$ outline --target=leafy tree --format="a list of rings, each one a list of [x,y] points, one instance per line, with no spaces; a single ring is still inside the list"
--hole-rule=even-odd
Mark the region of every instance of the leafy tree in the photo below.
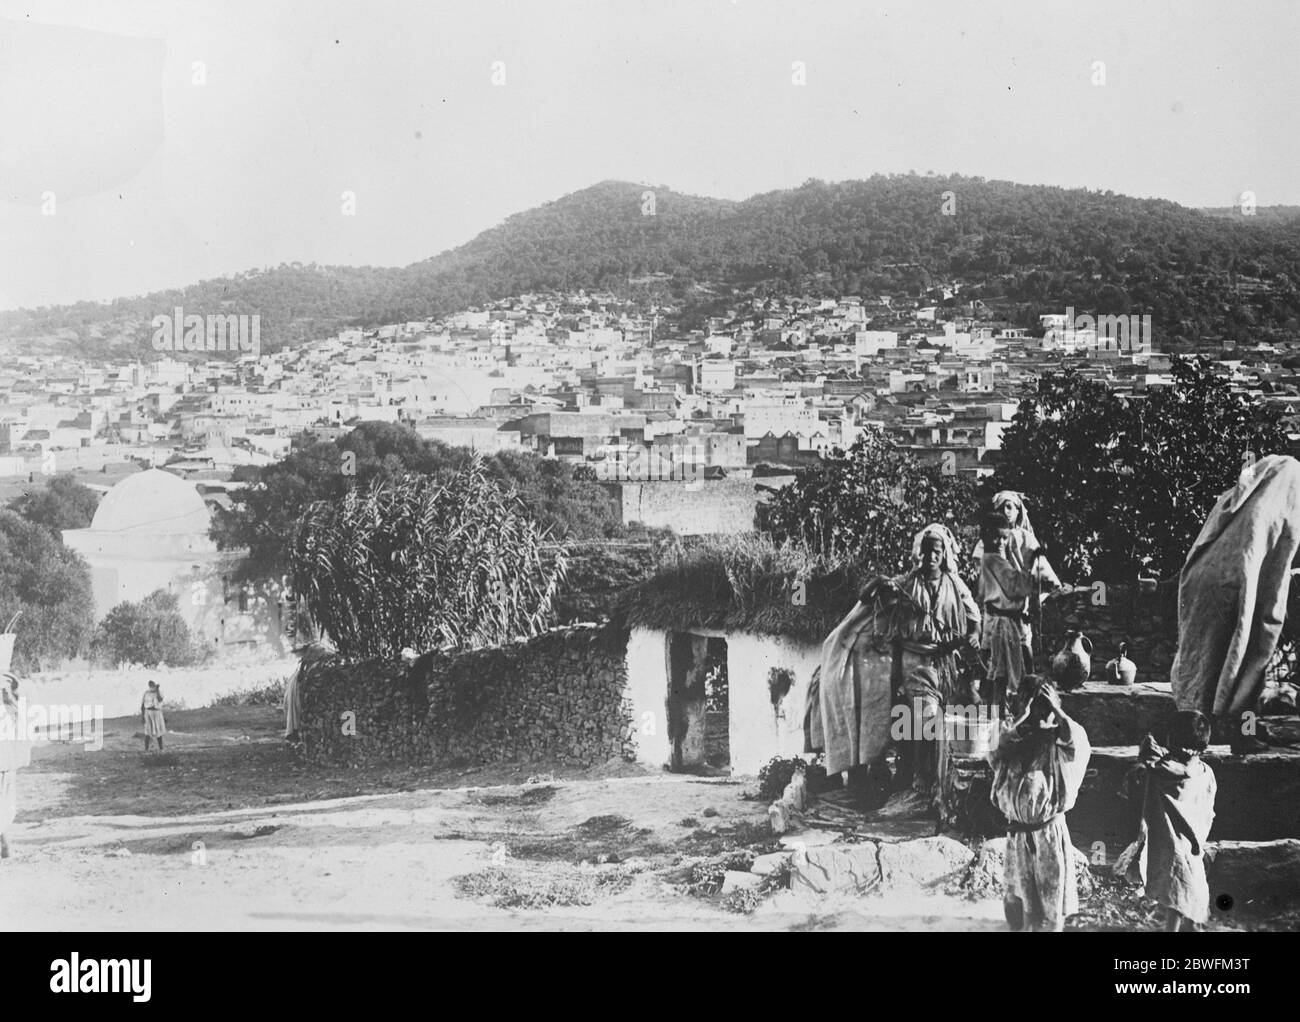
[[[292,552],[293,585],[314,621],[326,630],[345,656],[394,658],[406,646],[422,652],[434,649],[478,647],[540,632],[551,622],[553,602],[566,572],[565,554],[543,558],[544,535],[518,499],[491,480],[479,458],[442,481],[419,475],[374,479],[368,486],[351,490],[340,500],[313,503],[295,531]]]
[[[188,625],[178,610],[178,597],[160,588],[137,602],[124,602],[114,606],[96,628],[91,650],[98,659],[111,664],[132,663],[151,667],[161,664],[176,666],[193,662],[195,654]]]
[[[836,449],[821,465],[801,471],[794,482],[777,492],[768,502],[758,507],[758,528],[778,541],[799,540],[821,556],[850,560],[864,570],[890,575],[910,568],[913,536],[932,521],[947,524],[956,533],[976,511],[976,487],[971,480],[922,466],[880,428],[866,430],[847,452]]]
[[[67,474],[50,477],[43,489],[29,490],[10,501],[8,508],[30,521],[49,529],[57,538],[62,530],[86,528],[90,525],[100,498],[95,491],[77,482],[74,476]]]
[[[89,568],[79,556],[66,548],[44,528],[9,510],[0,510],[0,625],[8,622],[17,610],[21,612],[14,629],[17,635],[13,663],[15,670],[38,670],[51,663],[84,653],[95,621]]]
[[[260,471],[255,483],[234,495],[235,509],[216,515],[212,532],[219,545],[226,549],[246,547],[250,550],[244,572],[261,577],[276,577],[288,572],[290,563],[287,538],[310,504],[322,500],[338,501],[354,488],[364,488],[377,479],[396,479],[411,471],[444,482],[463,470],[473,458],[472,450],[423,439],[411,428],[391,423],[365,422],[335,442],[317,443],[290,453],[285,459]],[[627,530],[620,526],[605,489],[579,467],[540,458],[531,452],[500,452],[481,460],[485,472],[507,489],[513,488],[538,525],[562,539],[595,539],[626,535]]]
[[[1252,458],[1285,451],[1286,439],[1279,410],[1238,393],[1201,358],[1176,359],[1172,366],[1173,385],[1128,401],[1114,394],[1102,383],[1086,380],[1072,370],[1044,376],[1023,402],[1005,435],[998,469],[985,488],[985,497],[1001,488],[1025,492],[1036,532],[1066,578],[1124,581],[1150,570],[1165,578],[1176,576],[1191,545],[1219,494],[1234,485],[1241,470]]]

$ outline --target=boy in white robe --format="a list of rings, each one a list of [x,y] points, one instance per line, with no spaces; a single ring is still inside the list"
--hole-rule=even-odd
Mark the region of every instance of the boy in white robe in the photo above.
[[[1024,932],[1063,930],[1065,919],[1079,910],[1073,848],[1064,814],[1073,807],[1083,781],[1091,750],[1085,730],[1063,712],[1055,687],[1046,679],[1033,674],[1024,676],[1015,705],[1015,719],[1000,736],[998,747],[989,757],[994,771],[991,800],[1008,820],[1005,877],[1004,911],[1011,930]]]

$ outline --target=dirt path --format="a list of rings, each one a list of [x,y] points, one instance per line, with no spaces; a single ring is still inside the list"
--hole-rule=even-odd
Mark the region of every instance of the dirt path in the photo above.
[[[623,765],[522,783],[537,766],[444,771],[322,770],[300,764],[279,736],[279,713],[257,707],[192,711],[169,716],[168,756],[146,760],[139,750],[133,719],[110,722],[100,752],[52,744],[35,749],[32,767],[21,774],[14,857],[0,864],[0,915],[9,929],[337,930],[404,929],[926,929],[1001,930],[1000,904],[939,895],[804,900],[786,891],[773,895],[749,916],[725,910],[717,897],[697,897],[685,889],[691,863],[747,846],[761,851],[774,846],[761,804],[743,799],[744,785],[730,780],[648,773]]]

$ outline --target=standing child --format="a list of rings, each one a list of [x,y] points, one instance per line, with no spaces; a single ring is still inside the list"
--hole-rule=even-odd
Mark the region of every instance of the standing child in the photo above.
[[[1033,575],[1008,558],[1013,531],[1000,514],[990,513],[982,524],[982,554],[980,567],[979,594],[983,613],[981,647],[989,656],[988,679],[980,696],[999,713],[1005,702],[1015,697],[1022,677],[1032,666],[1032,656],[1029,603],[1034,587]],[[1035,549],[1029,556],[1035,564],[1040,552]]]
[[[1063,712],[1055,687],[1045,678],[1032,674],[1024,676],[1014,704],[1014,720],[1001,735],[997,749],[989,756],[993,769],[992,801],[1008,820],[1004,907],[1011,931],[1061,931],[1066,917],[1079,911],[1073,851],[1065,815],[1073,807],[1083,780],[1091,750],[1085,730]]]
[[[151,680],[142,698],[141,710],[145,733],[145,752],[149,753],[151,739],[156,739],[159,753],[163,751],[163,735],[167,732],[163,712],[163,697],[156,681]]]
[[[1200,759],[1210,740],[1210,720],[1198,711],[1180,711],[1174,714],[1169,731],[1169,750],[1162,748],[1148,734],[1140,747],[1140,763],[1147,771],[1147,784],[1143,807],[1144,843],[1140,863],[1145,893],[1166,908],[1166,931],[1196,930],[1208,920],[1209,893],[1202,853],[1213,821],[1217,783],[1213,771]]]

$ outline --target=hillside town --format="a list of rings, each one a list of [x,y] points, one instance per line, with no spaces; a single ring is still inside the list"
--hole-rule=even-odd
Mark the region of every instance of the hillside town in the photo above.
[[[298,443],[335,439],[362,421],[401,422],[428,439],[488,452],[517,449],[590,467],[626,520],[685,533],[747,531],[753,514],[734,513],[758,499],[752,478],[785,474],[818,461],[833,448],[847,449],[865,427],[880,426],[923,463],[978,478],[990,474],[1022,392],[1042,374],[1068,366],[1133,400],[1167,384],[1170,360],[1151,339],[1150,317],[1116,335],[1054,310],[1041,313],[1038,330],[1011,326],[976,303],[958,303],[960,284],[919,295],[846,296],[836,299],[738,297],[699,328],[682,330],[677,306],[620,300],[609,293],[524,294],[436,320],[357,328],[274,354],[216,351],[207,362],[144,348],[134,361],[95,361],[18,355],[0,375],[0,485],[68,471],[105,491],[125,467],[158,466],[196,482],[209,504],[227,500],[236,468],[272,464]],[[1282,365],[1283,350],[1263,344],[1220,359],[1214,368],[1238,390],[1282,407],[1299,444],[1300,371]],[[691,504],[647,497],[683,483],[694,487]]]

